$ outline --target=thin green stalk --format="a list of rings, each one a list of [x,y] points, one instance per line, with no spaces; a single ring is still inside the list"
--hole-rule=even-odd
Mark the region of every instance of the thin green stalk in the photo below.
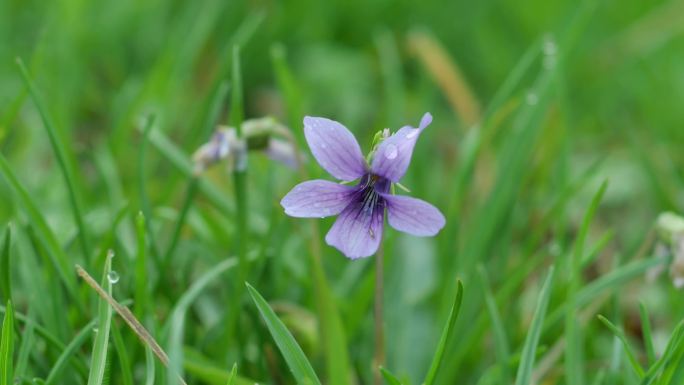
[[[243,287],[247,274],[247,262],[246,258],[248,230],[247,227],[247,190],[246,170],[247,155],[246,150],[241,153],[237,153],[233,172],[235,187],[236,213],[236,225],[237,253],[239,264],[239,272],[238,287]],[[236,130],[236,135],[239,141],[243,138],[242,126],[243,118],[243,104],[242,83],[240,57],[240,49],[238,45],[233,48],[233,56],[232,79],[233,84],[231,106],[231,124]]]
[[[65,179],[69,194],[69,199],[72,207],[74,219],[78,228],[78,238],[86,263],[89,263],[90,255],[89,250],[90,250],[85,222],[83,218],[83,210],[81,206],[82,201],[78,194],[73,166],[69,163],[69,159],[67,155],[67,146],[61,140],[58,135],[57,130],[42,101],[31,77],[26,67],[21,59],[17,57],[16,61],[22,75],[23,80],[37,108],[47,132],[49,139],[57,160]]]
[[[227,328],[227,337],[230,339],[235,335],[242,341],[242,334],[236,332],[238,322],[241,311],[242,299],[248,274],[247,246],[249,234],[247,216],[247,148],[236,152],[233,175],[235,192],[236,222],[236,232],[235,236],[236,252],[238,259],[238,277],[235,288],[235,304],[229,317]],[[231,125],[235,127],[238,140],[243,138],[242,126],[243,116],[243,101],[240,56],[240,46],[233,46],[233,53],[231,108]]]
[[[386,358],[384,332],[383,306],[384,298],[384,254],[381,240],[380,246],[375,256],[376,265],[375,266],[374,322],[374,326],[375,346],[373,367],[375,383],[377,385],[382,385],[383,376],[380,370],[385,364]]]

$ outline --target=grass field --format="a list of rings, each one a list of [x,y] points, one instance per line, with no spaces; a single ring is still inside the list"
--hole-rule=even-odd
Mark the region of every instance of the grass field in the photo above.
[[[0,0],[0,225],[4,234],[0,239],[0,384],[212,384],[426,384],[568,384],[684,384],[684,280],[684,125],[684,0],[641,0],[326,1]],[[445,215],[446,225],[435,237],[415,237],[385,226],[380,253],[351,261],[324,240],[335,219],[304,219],[287,216],[279,202],[296,184],[312,178],[333,180],[312,156],[304,133],[304,116],[326,117],[341,122],[355,135],[365,156],[379,131],[417,125],[426,111],[434,117],[417,142],[411,163],[396,192],[429,201]],[[220,125],[239,128],[229,158],[202,171],[194,155]],[[262,146],[275,140],[294,152],[294,168],[267,156]]]

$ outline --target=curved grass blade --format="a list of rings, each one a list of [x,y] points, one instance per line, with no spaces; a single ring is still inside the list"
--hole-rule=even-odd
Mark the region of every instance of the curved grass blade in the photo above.
[[[89,249],[87,230],[83,216],[83,210],[81,206],[82,200],[78,193],[73,165],[69,161],[67,146],[60,139],[55,126],[52,121],[39,95],[35,85],[26,67],[21,59],[17,58],[16,62],[19,67],[24,82],[37,108],[47,132],[49,140],[54,152],[66,182],[69,194],[69,199],[72,207],[74,218],[78,228],[78,236],[79,240],[85,260],[89,261]]]
[[[0,339],[0,385],[13,385],[13,369],[14,333],[14,314],[11,301],[7,302],[6,310],[2,325],[2,331]]]
[[[100,298],[98,302],[98,314],[97,331],[90,363],[90,371],[88,379],[88,385],[102,385],[107,365],[107,354],[112,314],[112,309],[108,303],[104,298]],[[108,278],[111,271],[111,260],[114,254],[110,251],[105,260],[104,271],[102,281],[102,286],[107,294],[111,295],[112,289],[112,284]]]
[[[316,375],[310,363],[292,335],[281,321],[276,315],[263,297],[249,283],[245,283],[252,298],[266,324],[268,329],[282,354],[288,366],[292,372],[298,384],[307,385],[321,385],[320,381]]]
[[[70,359],[73,358],[83,344],[93,332],[96,322],[94,319],[84,327],[65,348],[51,369],[45,381],[46,385],[56,384],[60,377],[60,375],[67,365]]]
[[[597,315],[598,319],[622,342],[625,352],[631,365],[633,369],[640,379],[644,377],[644,370],[638,362],[628,342],[626,337],[622,331],[618,327],[611,323],[608,319],[601,315]]]
[[[530,328],[526,337],[521,354],[521,359],[518,368],[515,385],[525,385],[530,384],[531,376],[536,354],[536,350],[541,336],[542,328],[548,305],[552,287],[554,274],[554,267],[552,266],[549,271],[540,293]]]
[[[178,379],[173,373],[183,376],[183,335],[185,319],[185,315],[191,304],[193,304],[199,295],[206,286],[228,270],[238,265],[238,260],[230,257],[205,273],[181,296],[171,314],[169,322],[166,326],[170,331],[168,352],[169,356],[169,363],[168,367],[169,373],[168,377],[172,384]]]
[[[15,175],[5,157],[0,152],[0,170],[11,186],[25,210],[27,215],[39,234],[40,238],[52,259],[57,270],[58,275],[63,282],[72,300],[79,308],[85,314],[85,307],[77,293],[75,282],[67,272],[70,259],[66,254],[59,243],[54,233],[48,225],[46,220],[38,209],[37,206],[27,191]]]
[[[448,317],[447,322],[444,328],[429,370],[424,383],[426,385],[431,385],[434,381],[442,361],[444,352],[446,348],[449,337],[453,329],[461,306],[463,295],[463,286],[460,280],[457,283],[457,289],[454,301]]]

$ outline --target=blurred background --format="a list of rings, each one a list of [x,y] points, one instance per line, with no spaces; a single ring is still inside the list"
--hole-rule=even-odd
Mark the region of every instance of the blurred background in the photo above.
[[[189,157],[211,135],[214,125],[230,122],[232,51],[239,44],[245,118],[271,116],[290,127],[308,161],[303,173],[329,179],[310,155],[302,136],[303,115],[322,116],[341,121],[355,134],[366,152],[377,130],[417,124],[426,110],[435,118],[420,139],[404,183],[413,195],[433,203],[447,216],[447,227],[435,238],[415,238],[388,229],[385,251],[387,368],[406,383],[420,384],[429,365],[460,277],[465,285],[464,303],[437,382],[443,384],[505,384],[515,372],[542,280],[551,264],[558,265],[538,358],[549,365],[536,373],[543,383],[566,383],[567,365],[555,344],[567,336],[563,315],[577,313],[580,332],[581,369],[588,383],[600,371],[610,384],[638,383],[613,335],[595,317],[599,312],[623,328],[643,362],[646,354],[638,302],[646,303],[651,316],[655,349],[661,352],[684,310],[682,297],[665,275],[647,282],[645,272],[660,265],[652,259],[655,219],[662,211],[684,212],[684,131],[680,104],[684,97],[684,1],[384,1],[166,1],[0,0],[0,151],[8,164],[0,180],[0,225],[12,223],[11,282],[15,311],[26,314],[65,346],[96,314],[96,297],[70,270],[78,262],[98,278],[107,247],[117,252],[112,265],[120,277],[113,296],[130,304],[141,284],[149,305],[140,314],[162,346],[182,356],[189,383],[224,384],[234,362],[244,383],[290,384],[295,382],[252,303],[232,270],[212,281],[186,310],[180,346],[173,341],[171,314],[189,286],[236,251],[234,179],[226,165],[214,167],[194,183]],[[373,258],[351,262],[322,241],[333,219],[320,220],[320,226],[285,216],[278,202],[304,175],[254,153],[247,170],[249,282],[269,301],[297,339],[325,383],[371,383]],[[119,360],[119,347],[110,347],[110,383],[145,380],[144,348],[120,320],[114,319],[130,366]],[[38,334],[27,346],[20,379],[46,378],[63,351],[45,342]],[[33,78],[67,166],[61,167],[40,113],[23,82],[15,58],[21,58]],[[59,375],[60,383],[84,383],[91,348],[87,340]],[[150,259],[141,283],[134,267],[139,254],[135,219],[140,211],[147,220],[144,246]],[[604,180],[609,184],[591,221],[582,226],[586,211]],[[345,338],[334,345],[320,326],[330,322]],[[633,269],[602,286],[591,284],[623,266]],[[582,298],[576,307],[564,303],[575,282]],[[579,278],[567,272],[574,256],[583,262]],[[83,307],[71,301],[68,280],[72,282]],[[490,298],[504,323],[496,328],[496,312],[484,306]],[[89,234],[84,238],[75,218],[80,215]],[[317,257],[326,278],[317,282]],[[331,291],[321,306],[321,284]],[[155,116],[147,137],[143,132],[150,116]],[[155,384],[165,380],[160,364]],[[62,167],[74,171],[68,183]],[[233,321],[237,332],[223,330]],[[50,228],[40,228],[40,216]]]

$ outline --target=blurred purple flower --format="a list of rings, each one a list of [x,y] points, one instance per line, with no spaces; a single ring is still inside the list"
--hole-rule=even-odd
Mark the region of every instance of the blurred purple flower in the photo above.
[[[405,196],[391,195],[390,190],[392,183],[397,183],[404,175],[411,160],[413,149],[420,134],[432,121],[432,116],[427,112],[423,117],[418,128],[407,126],[383,140],[374,150],[370,167],[363,156],[359,144],[348,129],[336,121],[317,117],[304,117],[305,137],[314,156],[320,165],[334,177],[345,182],[360,180],[355,186],[340,184],[324,180],[313,180],[304,182],[294,187],[280,202],[289,216],[305,218],[339,216],[325,238],[327,243],[336,248],[349,258],[353,259],[371,256],[377,251],[383,233],[385,208],[387,212],[388,223],[397,230],[418,236],[434,236],[444,227],[445,219],[439,210],[425,201]]]

